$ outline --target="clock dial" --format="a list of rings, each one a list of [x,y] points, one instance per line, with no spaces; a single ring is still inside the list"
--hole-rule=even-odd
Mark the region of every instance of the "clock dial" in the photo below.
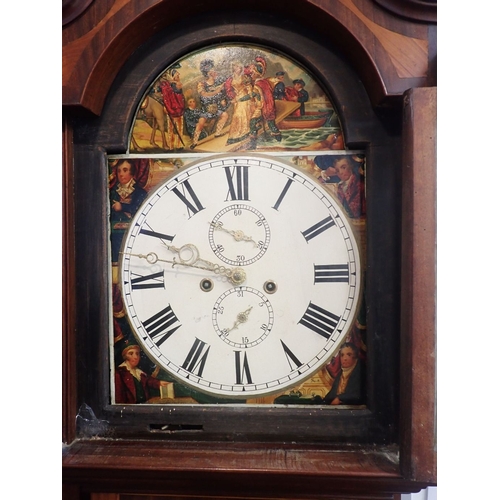
[[[148,197],[133,219],[122,246],[120,265],[121,287],[129,322],[141,347],[156,363],[180,381],[200,391],[220,396],[244,399],[285,391],[310,377],[332,358],[354,321],[361,287],[359,250],[347,217],[332,196],[304,172],[282,161],[257,155],[245,156],[232,155],[199,161],[168,179]]]

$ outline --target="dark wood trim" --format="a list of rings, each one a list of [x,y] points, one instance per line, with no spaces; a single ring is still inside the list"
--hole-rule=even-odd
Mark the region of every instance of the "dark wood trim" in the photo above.
[[[91,500],[120,500],[120,495],[116,493],[92,493],[91,496]],[[142,497],[141,499],[139,496],[139,500],[147,500],[147,497],[141,495]]]
[[[199,497],[171,495],[167,494],[153,494],[149,495],[139,494],[123,494],[115,496],[115,494],[106,494],[102,493],[95,497],[93,495],[91,500],[198,500]],[[343,500],[395,500],[391,494],[379,494],[375,493],[371,494],[359,494],[343,493],[341,497],[334,494],[335,498]],[[239,498],[233,495],[229,496],[212,497],[212,500],[235,500]],[[260,497],[261,500],[270,500],[270,497]],[[397,500],[401,500],[399,497]]]
[[[61,500],[87,500],[81,494],[81,490],[78,484],[67,483],[63,483],[61,491]]]
[[[74,294],[75,288],[75,282],[74,217],[75,210],[73,192],[73,129],[67,118],[63,117],[62,130],[62,179],[63,183],[62,190],[62,225],[63,229],[62,268],[63,293],[62,298],[62,358],[63,362],[62,373],[63,433],[62,437],[63,443],[70,443],[75,437],[75,418],[77,406],[76,400],[77,396],[76,358],[74,338],[74,333],[76,329],[76,302]]]
[[[89,7],[93,0],[63,0],[62,5],[62,25],[63,27],[78,17]]]
[[[373,0],[377,3],[389,11],[403,18],[411,20],[433,23],[437,23],[437,0]]]
[[[401,395],[402,412],[401,431],[401,463],[403,475],[407,477],[417,477],[421,480],[435,481],[436,477],[436,324],[436,181],[436,88],[421,89],[413,89],[406,94],[403,121],[403,152],[402,303],[401,344],[402,348]]]

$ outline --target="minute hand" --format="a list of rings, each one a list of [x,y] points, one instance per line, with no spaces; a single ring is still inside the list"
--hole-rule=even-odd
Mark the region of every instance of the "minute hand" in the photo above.
[[[203,269],[211,271],[215,273],[224,275],[235,285],[240,285],[246,280],[246,274],[244,270],[240,268],[227,268],[200,258],[199,251],[197,247],[193,244],[189,243],[178,248],[172,245],[164,244],[171,251],[177,254],[179,259],[179,264]]]
[[[172,245],[165,244],[167,249],[177,254],[178,260],[174,257],[172,260],[159,258],[157,254],[153,252],[146,254],[132,254],[130,255],[145,259],[150,264],[154,264],[157,262],[164,262],[171,263],[173,267],[177,265],[201,269],[213,272],[219,275],[223,275],[227,277],[229,281],[235,285],[241,285],[246,279],[246,274],[244,270],[240,268],[228,268],[200,258],[198,248],[193,244],[186,244],[179,248]]]

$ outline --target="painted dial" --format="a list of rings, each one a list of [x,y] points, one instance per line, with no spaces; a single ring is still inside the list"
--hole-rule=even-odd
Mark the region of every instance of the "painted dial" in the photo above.
[[[347,217],[332,195],[304,171],[281,160],[258,155],[213,156],[196,162],[175,174],[151,193],[133,218],[122,245],[119,271],[123,300],[130,325],[143,350],[156,363],[179,381],[197,390],[226,398],[245,399],[281,392],[294,387],[313,375],[332,358],[354,321],[361,290],[360,253]],[[217,229],[219,223],[235,234]],[[224,246],[224,252],[217,250],[219,244]]]

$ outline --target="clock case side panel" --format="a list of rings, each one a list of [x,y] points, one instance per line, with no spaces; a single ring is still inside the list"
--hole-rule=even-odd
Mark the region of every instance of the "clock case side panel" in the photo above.
[[[109,371],[102,367],[109,367],[109,351],[110,311],[109,293],[110,287],[108,240],[107,163],[104,151],[100,148],[75,143],[74,148],[75,157],[74,168],[74,201],[76,208],[74,217],[75,229],[75,259],[76,265],[75,294],[77,302],[75,346],[78,391],[76,425],[77,437],[90,437],[94,435],[107,435],[108,423],[100,418],[101,414],[98,409],[108,405]]]
[[[402,446],[401,465],[405,475],[434,483],[437,475],[436,452],[436,303],[437,221],[437,160],[436,156],[437,116],[437,87],[420,89],[412,89],[405,94],[403,115],[404,167],[402,175],[403,200],[402,307],[405,313],[402,317],[401,332],[402,386],[401,399],[402,413],[407,416],[401,423]]]
[[[106,176],[102,169],[105,154],[126,152],[130,127],[141,98],[159,73],[180,57],[201,47],[226,41],[262,45],[292,57],[320,81],[337,108],[348,147],[365,149],[367,153],[369,193],[377,191],[377,196],[368,195],[369,224],[369,253],[367,275],[368,299],[378,305],[370,310],[368,330],[375,332],[368,344],[370,348],[368,409],[354,411],[282,408],[273,409],[218,407],[177,407],[167,415],[161,408],[109,406],[109,389],[104,382],[109,375],[103,357],[88,360],[96,374],[89,381],[82,371],[82,402],[89,402],[98,419],[108,422],[113,435],[190,440],[220,439],[346,443],[393,443],[397,441],[398,388],[399,266],[400,235],[398,216],[400,206],[398,167],[400,160],[398,114],[390,110],[375,112],[359,79],[346,60],[329,49],[316,35],[290,23],[283,29],[283,19],[234,16],[233,23],[220,24],[217,19],[193,17],[188,25],[182,23],[156,35],[138,49],[124,65],[109,94],[101,117],[93,120],[75,118],[75,143],[80,146],[75,153],[75,170]],[[106,215],[102,210],[98,215],[101,226],[96,242],[83,233],[77,243],[80,248],[79,277],[94,284],[81,289],[88,315],[78,326],[77,338],[85,339],[88,351],[97,352],[107,342],[109,325],[107,302],[100,291],[102,302],[90,301],[84,295],[96,286],[102,291],[107,284],[108,262],[104,259]],[[101,177],[93,183],[80,182],[78,201],[84,205],[90,202],[85,190],[93,190],[94,201],[104,207],[107,202],[107,187]],[[167,423],[180,431],[164,433],[152,432],[151,428]],[[88,227],[90,211],[84,209],[78,227]],[[100,173],[87,163],[91,154],[100,166]]]

